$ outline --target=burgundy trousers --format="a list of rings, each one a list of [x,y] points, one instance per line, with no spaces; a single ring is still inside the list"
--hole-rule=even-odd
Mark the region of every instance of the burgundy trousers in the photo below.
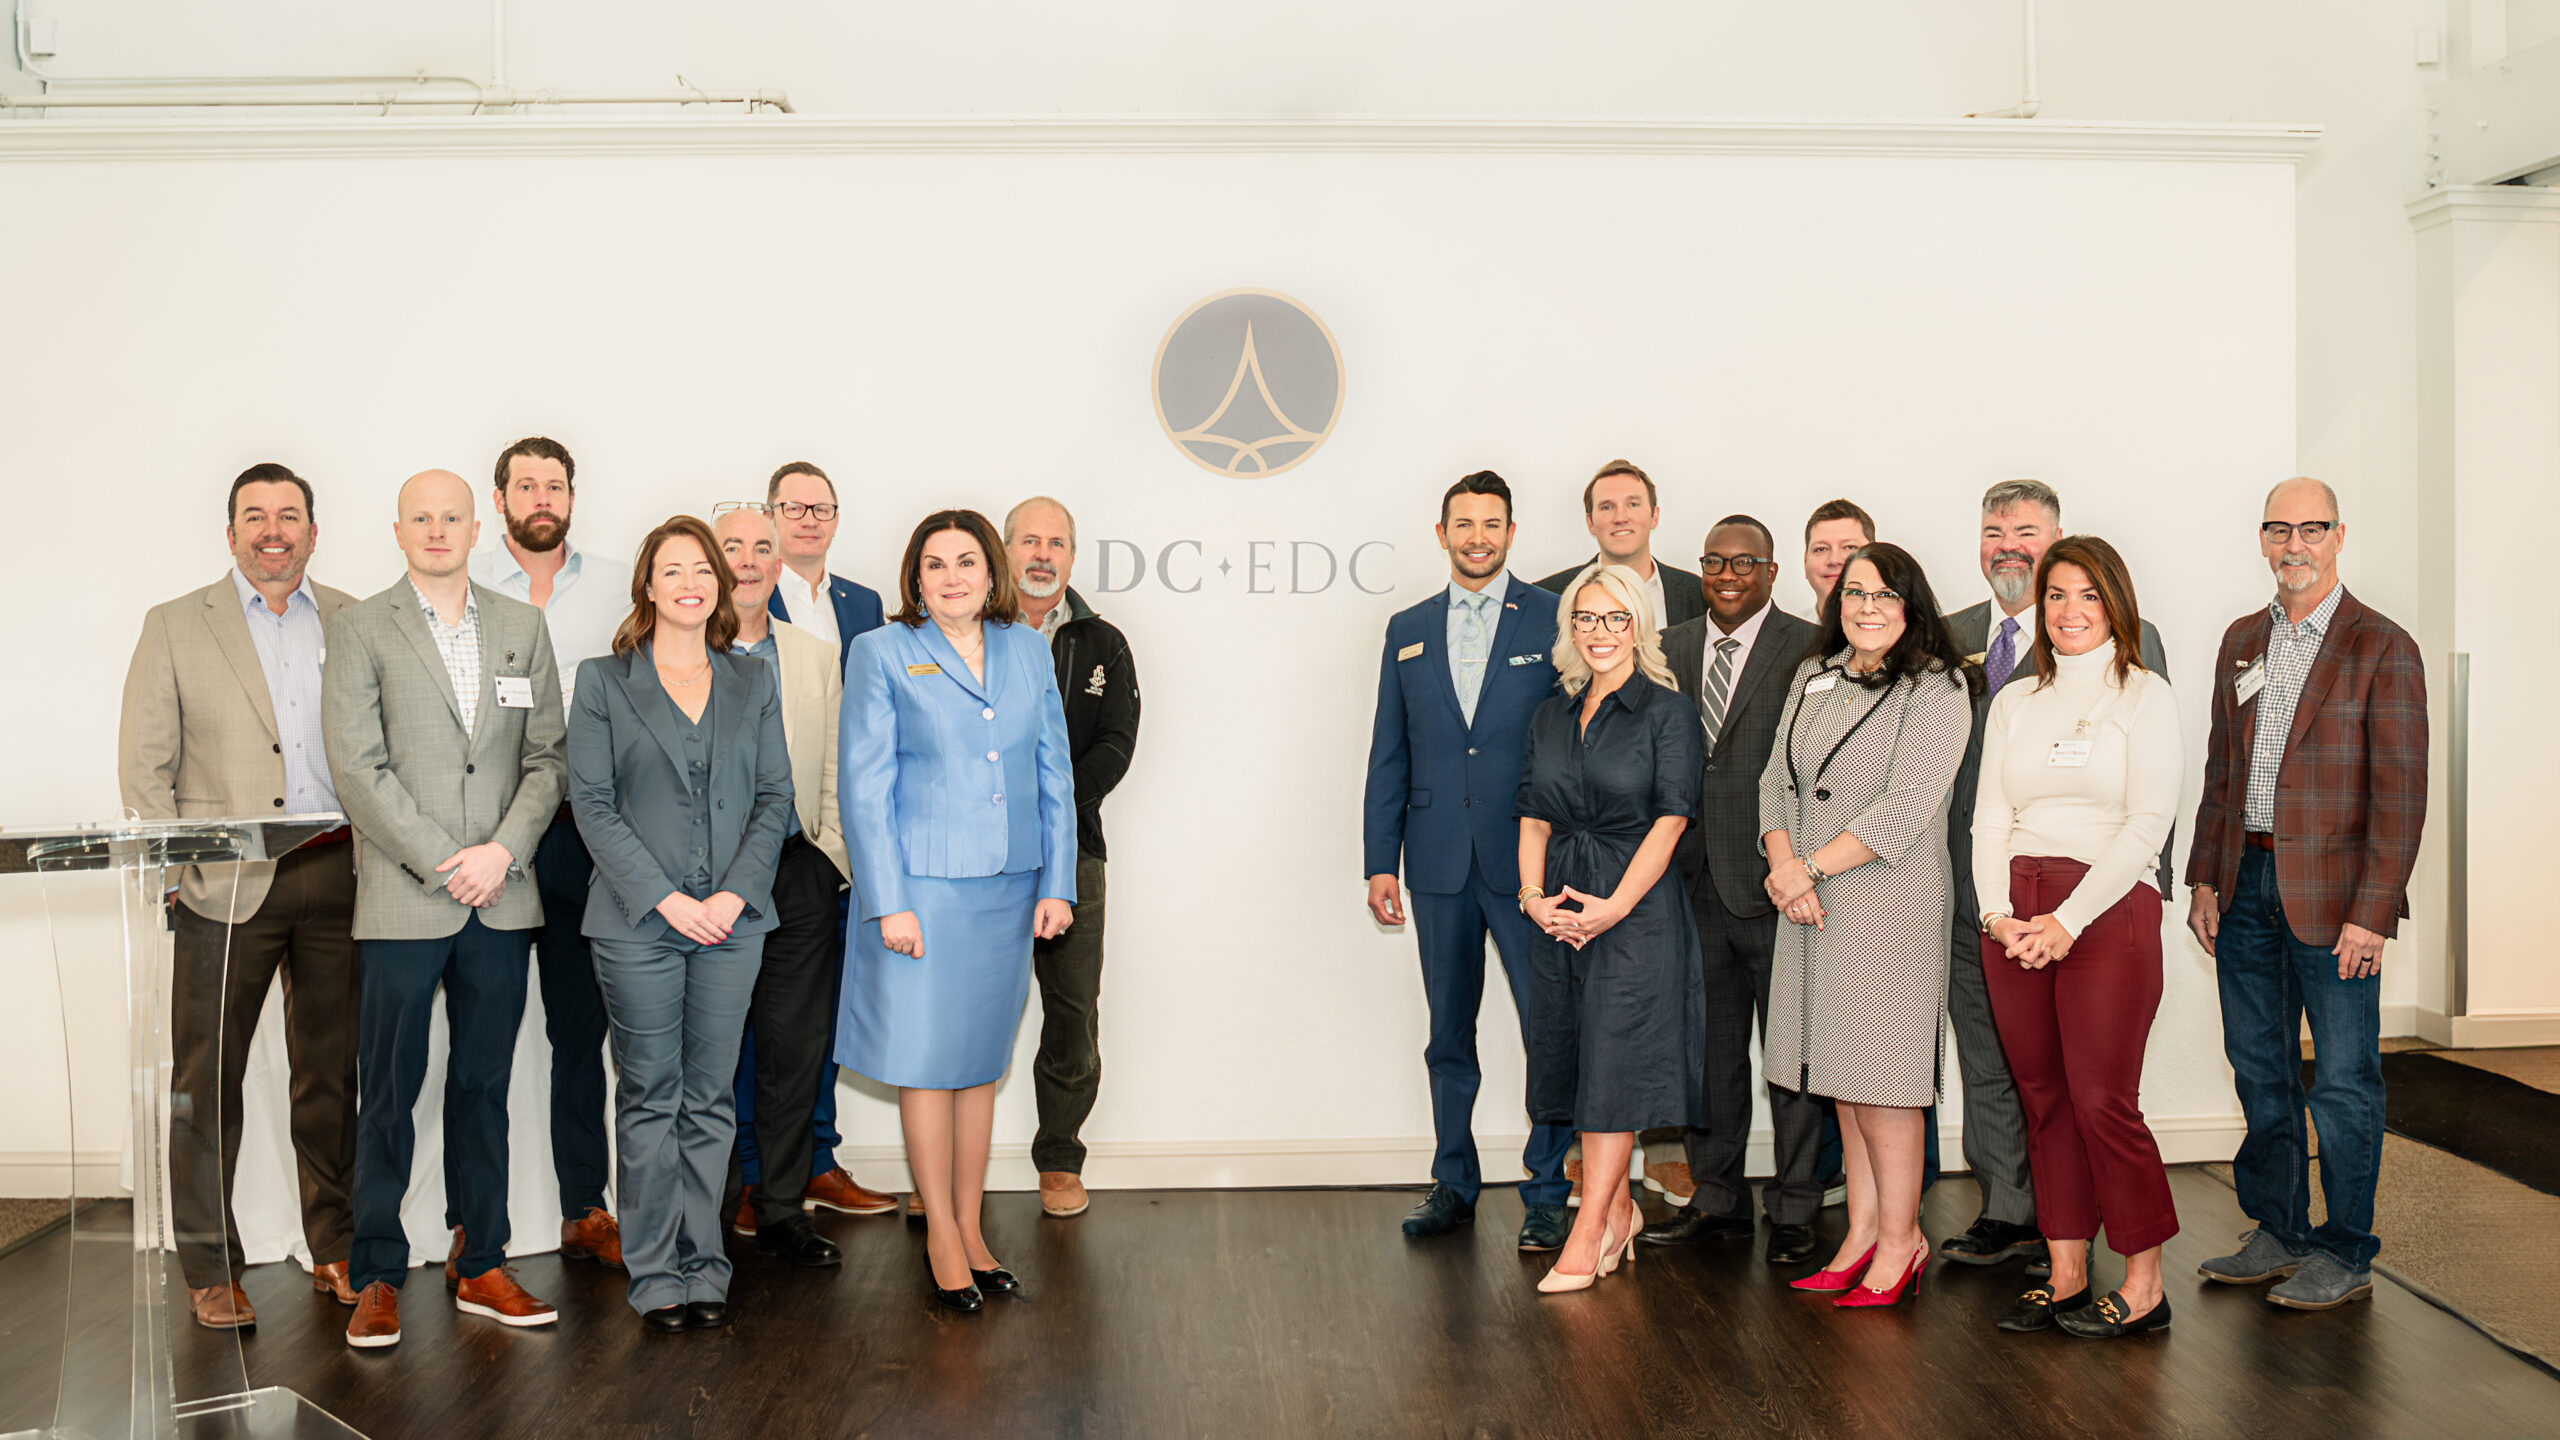
[[[2076,938],[2066,959],[2027,970],[1986,936],[1981,948],[1992,1009],[2024,1110],[2039,1226],[2048,1239],[2093,1240],[2103,1227],[2110,1248],[2127,1257],[2161,1244],[2179,1230],[2165,1168],[2140,1107],[2139,1090],[2147,1039],[2162,993],[2161,898],[2149,883],[2138,883]],[[2067,897],[2088,867],[2069,858],[2013,857],[2009,893],[2011,911],[2022,920],[2049,913]]]

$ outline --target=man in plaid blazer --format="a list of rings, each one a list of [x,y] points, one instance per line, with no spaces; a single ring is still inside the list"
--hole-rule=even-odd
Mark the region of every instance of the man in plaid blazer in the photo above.
[[[2225,634],[2214,671],[2208,762],[2188,866],[2192,931],[2217,960],[2226,1049],[2249,1132],[2233,1164],[2242,1207],[2258,1225],[2238,1253],[2204,1262],[2205,1278],[2246,1285],[2281,1279],[2268,1298],[2295,1309],[2328,1309],[2370,1295],[2373,1215],[2385,1111],[2379,1056],[2379,976],[2381,948],[2407,914],[2406,884],[2418,850],[2426,800],[2428,738],[2424,667],[2409,634],[2344,590],[2335,570],[2346,537],[2333,490],[2318,480],[2294,478],[2275,487],[2264,507],[2260,544],[2279,585],[2272,605],[2235,622]],[[2317,1058],[2308,1104],[2317,1132],[2326,1221],[2309,1225],[2309,1163],[2298,1035],[2307,1015]]]

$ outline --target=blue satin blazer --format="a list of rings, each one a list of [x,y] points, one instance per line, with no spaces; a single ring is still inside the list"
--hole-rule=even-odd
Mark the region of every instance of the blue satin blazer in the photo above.
[[[963,878],[1040,871],[1040,896],[1074,903],[1077,845],[1073,774],[1063,710],[1049,648],[1036,631],[1019,623],[985,625],[984,684],[975,679],[937,626],[889,623],[856,637],[848,648],[840,726],[839,801],[860,922],[914,909],[906,894],[905,877]]]

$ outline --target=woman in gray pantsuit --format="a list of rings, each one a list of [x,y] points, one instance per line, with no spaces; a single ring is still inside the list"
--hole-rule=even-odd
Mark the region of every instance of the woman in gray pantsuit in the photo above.
[[[1768,1083],[1836,1100],[1847,1176],[1849,1230],[1835,1258],[1794,1288],[1840,1295],[1843,1308],[1894,1304],[1914,1285],[1929,1256],[1916,1224],[1924,1154],[1923,1109],[1936,1099],[1953,885],[1946,830],[1950,790],[1969,737],[1972,683],[1917,561],[1898,547],[1877,542],[1856,552],[1824,607],[1820,633],[1799,669],[1760,788],[1761,830],[1771,869],[1766,890],[1784,918],[1774,957],[1764,1058]]]

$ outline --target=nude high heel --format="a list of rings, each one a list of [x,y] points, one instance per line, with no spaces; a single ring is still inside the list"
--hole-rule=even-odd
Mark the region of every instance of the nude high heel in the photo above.
[[[1622,1260],[1631,1267],[1636,1254],[1635,1248],[1636,1232],[1641,1226],[1633,1225],[1624,1241],[1612,1245],[1608,1242],[1614,1238],[1614,1222],[1604,1230],[1604,1253],[1599,1263],[1598,1274],[1604,1276],[1614,1273]]]
[[[1538,1281],[1537,1290],[1549,1294],[1574,1292],[1590,1288],[1600,1276],[1614,1269],[1614,1258],[1623,1245],[1632,1245],[1632,1235],[1627,1242],[1621,1242],[1617,1237],[1613,1221],[1605,1224],[1601,1258],[1594,1272],[1575,1273],[1562,1271],[1561,1263]]]

